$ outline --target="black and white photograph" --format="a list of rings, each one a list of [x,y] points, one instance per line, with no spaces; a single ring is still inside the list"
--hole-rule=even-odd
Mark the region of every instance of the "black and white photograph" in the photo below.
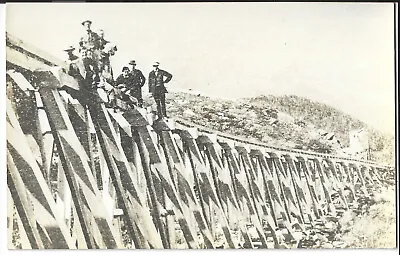
[[[269,2],[65,3],[5,3],[5,64],[3,85],[5,108],[4,167],[4,204],[7,220],[4,238],[8,250],[169,249],[259,249],[272,250],[293,249],[398,249],[397,210],[398,201],[397,86],[397,4],[388,2]]]

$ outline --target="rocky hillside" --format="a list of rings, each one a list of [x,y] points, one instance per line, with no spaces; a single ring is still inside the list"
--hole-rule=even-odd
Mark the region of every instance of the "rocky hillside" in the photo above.
[[[201,125],[226,133],[246,138],[253,138],[274,146],[281,146],[319,152],[343,155],[343,148],[349,147],[349,130],[364,128],[369,134],[368,138],[371,151],[371,159],[393,165],[394,153],[394,136],[385,135],[375,130],[358,120],[342,112],[327,105],[297,96],[263,96],[232,101],[212,98],[200,95],[178,92],[168,94],[167,103],[168,111],[171,115],[180,117]],[[146,99],[146,104],[155,108],[154,100]]]

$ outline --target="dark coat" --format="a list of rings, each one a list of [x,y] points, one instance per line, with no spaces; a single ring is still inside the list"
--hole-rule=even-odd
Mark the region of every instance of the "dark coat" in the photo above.
[[[104,50],[106,44],[110,42],[104,39],[105,38],[98,37],[98,45],[100,50]]]
[[[127,77],[124,77],[123,74],[120,74],[117,78],[115,84],[117,86],[121,84],[124,84],[127,89],[128,87],[128,89],[132,87],[133,79],[132,80],[132,75],[129,73]]]
[[[132,79],[132,84],[134,88],[140,88],[144,86],[146,79],[141,71],[137,69],[133,69],[135,70],[131,71]]]
[[[172,78],[172,74],[171,74],[166,71],[159,69],[156,77],[155,72],[154,70],[149,73],[149,82],[148,80],[149,88],[149,92],[153,94],[161,94],[168,93],[164,84],[169,82]],[[164,78],[164,77],[166,77],[165,81]]]
[[[85,74],[84,65],[82,60],[78,58],[79,59],[69,59],[67,62],[68,66],[68,70],[67,72],[68,74],[76,79],[77,79],[78,83],[81,83],[84,79]]]
[[[87,49],[92,47],[95,49],[99,49],[100,47],[100,38],[98,34],[90,30],[91,31],[86,31],[86,32],[81,38],[79,43],[80,47],[87,48]]]
[[[83,59],[83,63],[86,73],[84,78],[85,84],[87,89],[91,89],[92,90],[96,88],[96,86],[100,81],[99,71],[97,63],[92,59],[85,58]]]

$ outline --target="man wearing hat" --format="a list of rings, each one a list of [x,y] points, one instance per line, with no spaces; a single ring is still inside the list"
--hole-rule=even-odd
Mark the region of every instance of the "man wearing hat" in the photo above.
[[[80,82],[84,79],[85,73],[84,67],[82,59],[78,59],[80,58],[73,53],[73,51],[76,49],[72,46],[69,46],[68,48],[64,50],[68,54],[68,58],[66,62],[68,66],[68,70],[67,73],[71,76],[75,78]]]
[[[79,56],[77,56],[72,52],[76,49],[72,46],[69,46],[68,48],[64,50],[68,55],[68,61],[73,61],[79,58],[77,57]]]
[[[105,34],[103,29],[99,29],[97,33],[99,42],[98,41],[99,48],[100,50],[104,50],[106,44],[111,42],[110,41],[106,40],[104,36]]]
[[[128,87],[130,95],[137,99],[138,101],[138,105],[139,107],[143,107],[142,88],[144,85],[146,80],[144,76],[140,70],[136,69],[136,62],[135,60],[131,60],[128,64],[132,66],[132,68],[130,71],[131,76],[132,80],[131,87]]]
[[[128,67],[124,66],[122,70],[122,74],[119,75],[116,80],[114,90],[115,99],[119,98],[120,99],[128,103],[129,104],[137,104],[138,100],[130,95],[129,96],[129,91],[132,86],[132,75]]]
[[[85,31],[85,33],[81,38],[79,43],[80,47],[87,48],[91,46],[93,46],[94,49],[98,49],[99,47],[99,38],[98,34],[91,30],[91,27],[92,21],[88,20],[86,20],[82,22],[82,26],[84,27]]]
[[[88,105],[89,107],[95,103],[97,99],[96,95],[98,85],[100,81],[99,75],[99,71],[96,64],[93,59],[93,55],[92,51],[85,48],[82,48],[80,51],[81,57],[73,61],[69,61],[70,63],[69,67],[68,74],[75,78],[79,84],[79,93],[74,93],[73,97],[78,99],[82,105]]]
[[[99,31],[98,29],[99,41],[99,48],[100,52],[99,59],[99,67],[102,78],[108,83],[112,85],[113,85],[114,81],[114,77],[110,59],[110,57],[114,55],[117,50],[117,47],[109,41],[104,38],[104,30],[100,29]]]
[[[130,71],[128,67],[124,66],[122,69],[122,73],[117,77],[115,84],[116,86],[120,85],[124,85],[127,89],[132,81],[132,77]]]
[[[86,74],[85,68],[84,66],[83,59],[78,57],[72,52],[76,49],[72,46],[69,46],[68,48],[64,50],[68,55],[68,59],[64,62],[66,62],[66,69],[67,74],[74,78],[78,82],[79,86],[84,86],[84,81]],[[63,88],[74,98],[78,99],[81,102],[83,102],[81,96],[82,95],[81,91],[77,91],[73,89],[69,89],[68,87]],[[84,54],[86,55],[85,51]]]
[[[98,66],[94,58],[93,52],[91,48],[83,50],[87,52],[86,53],[83,57],[83,62],[85,70],[85,75],[84,79],[85,85],[85,89],[91,93],[95,91],[97,88],[97,86],[100,81],[99,71]]]
[[[159,118],[166,117],[168,117],[166,113],[165,94],[166,93],[168,93],[164,84],[169,82],[172,78],[172,75],[166,71],[159,68],[160,63],[158,62],[154,62],[153,65],[153,69],[149,74],[149,91],[152,95],[154,98],[157,105],[157,109]]]

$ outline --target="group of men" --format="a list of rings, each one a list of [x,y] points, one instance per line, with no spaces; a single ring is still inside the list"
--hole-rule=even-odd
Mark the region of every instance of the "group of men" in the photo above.
[[[127,100],[131,100],[126,96],[129,96],[137,100],[139,108],[143,106],[142,88],[145,83],[146,79],[140,70],[136,68],[136,62],[137,61],[133,60],[128,63],[133,67],[130,69],[125,66],[122,70],[122,74],[117,78],[115,84],[116,84],[115,88],[121,92],[126,99]],[[149,73],[148,82],[149,88],[149,92],[153,97],[157,105],[157,111],[159,117],[167,117],[166,108],[165,98],[165,94],[168,92],[164,84],[168,83],[172,79],[172,75],[168,72],[159,68],[160,63],[156,61],[153,65],[153,70]]]
[[[77,96],[83,105],[89,105],[96,98],[97,88],[106,88],[101,85],[105,82],[113,86],[108,92],[110,104],[116,109],[119,106],[118,101],[124,102],[128,105],[134,107],[136,106],[143,107],[142,87],[145,85],[146,79],[142,72],[136,68],[136,60],[129,61],[130,69],[126,65],[122,69],[122,73],[114,80],[113,72],[110,61],[110,56],[113,56],[117,50],[116,46],[112,44],[104,38],[104,31],[100,29],[98,33],[92,31],[91,27],[92,21],[86,20],[81,23],[85,30],[85,34],[81,38],[79,42],[79,48],[80,58],[74,54],[75,48],[71,46],[65,50],[68,55],[68,74],[77,79],[80,85],[80,92]],[[164,85],[172,79],[172,75],[166,71],[159,69],[160,62],[153,63],[153,69],[149,74],[148,80],[149,92],[153,97],[157,105],[157,111],[159,118],[167,117],[166,110],[165,95],[168,91]]]
[[[99,29],[98,33],[92,31],[91,26],[92,22],[90,20],[86,20],[81,23],[84,28],[84,35],[80,38],[78,51],[80,56],[74,55],[75,48],[71,46],[64,50],[68,55],[67,66],[68,64],[68,74],[77,79],[80,85],[80,93],[77,95],[84,105],[89,104],[92,99],[97,98],[92,94],[95,92],[102,80],[113,85],[113,73],[110,62],[110,56],[113,56],[117,50],[117,47],[104,38],[104,31]]]

